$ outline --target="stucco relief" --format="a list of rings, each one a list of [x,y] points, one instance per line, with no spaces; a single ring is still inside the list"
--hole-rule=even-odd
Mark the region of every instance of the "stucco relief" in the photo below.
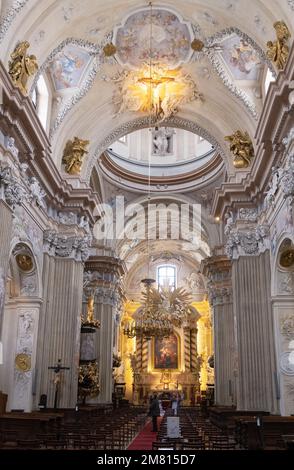
[[[290,295],[294,293],[294,273],[289,272],[287,273],[278,272],[278,294]]]
[[[15,356],[22,354],[32,357],[33,347],[35,324],[35,316],[33,310],[21,309],[18,321],[18,325],[16,347]],[[15,365],[14,374],[14,380],[12,408],[27,409],[28,407],[28,399],[30,399],[31,391],[30,391],[32,376],[32,370],[24,371],[20,371]]]
[[[290,315],[283,316],[280,321],[280,329],[281,333],[284,337],[286,339],[289,341],[293,340],[294,338],[294,317],[292,314],[288,314]]]

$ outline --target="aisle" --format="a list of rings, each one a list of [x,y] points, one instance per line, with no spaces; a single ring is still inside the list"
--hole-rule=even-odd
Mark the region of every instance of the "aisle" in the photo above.
[[[156,432],[152,432],[152,422],[149,418],[144,427],[135,438],[129,446],[127,450],[152,450],[152,443],[156,440],[157,434]],[[161,422],[162,418],[158,418],[158,429],[159,429]]]

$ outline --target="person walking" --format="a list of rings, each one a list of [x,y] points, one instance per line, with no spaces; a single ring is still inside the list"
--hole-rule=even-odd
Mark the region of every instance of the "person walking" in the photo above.
[[[160,410],[159,401],[156,394],[154,394],[153,399],[150,406],[150,414],[152,418],[152,424],[153,426],[152,430],[153,432],[157,432],[158,431],[157,422],[157,417],[160,416]]]
[[[177,414],[178,406],[178,398],[174,393],[171,400],[171,406],[173,413],[176,417]]]

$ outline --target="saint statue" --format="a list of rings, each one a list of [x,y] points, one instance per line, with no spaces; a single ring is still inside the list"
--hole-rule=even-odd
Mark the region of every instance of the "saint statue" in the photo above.
[[[171,153],[170,150],[170,140],[172,136],[173,131],[167,128],[158,128],[156,127],[153,133],[153,154],[158,155],[167,155]]]
[[[249,166],[251,162],[251,160],[254,155],[254,150],[252,142],[249,135],[247,131],[243,132],[238,129],[234,134],[225,137],[225,140],[230,142],[230,150],[234,156],[234,166],[237,168],[245,168]]]
[[[85,148],[89,145],[89,141],[80,139],[75,136],[73,141],[69,140],[67,142],[63,154],[62,163],[66,164],[65,165],[65,171],[69,174],[76,175],[80,173],[84,155],[89,152]]]
[[[291,36],[288,28],[283,21],[278,21],[273,25],[276,31],[277,41],[267,41],[267,57],[277,66],[278,70],[283,70],[286,64],[288,58],[289,52],[289,48],[286,43]]]
[[[30,76],[34,75],[38,68],[37,60],[35,55],[27,55],[27,50],[30,45],[28,41],[24,41],[19,43],[11,54],[11,61],[9,61],[9,74],[11,77],[13,82],[20,90],[24,95],[27,95],[27,83]]]

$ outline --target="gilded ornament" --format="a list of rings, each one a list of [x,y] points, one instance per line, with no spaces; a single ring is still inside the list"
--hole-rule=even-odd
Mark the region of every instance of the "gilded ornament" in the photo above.
[[[280,265],[284,268],[289,268],[293,266],[294,264],[294,249],[292,248],[293,249],[288,249],[283,252],[280,257]]]
[[[99,321],[94,319],[94,297],[92,296],[88,299],[87,306],[87,315],[86,319],[82,321],[82,328],[85,332],[87,329],[90,333],[90,329],[92,332],[92,329],[100,328],[100,323]]]
[[[31,368],[31,356],[27,354],[21,353],[15,357],[15,363],[16,369],[22,372],[26,372],[30,370]]]
[[[202,51],[204,47],[204,43],[200,40],[195,38],[191,43],[191,47],[194,51],[199,52],[201,52]]]
[[[19,43],[11,54],[11,61],[9,61],[9,73],[15,86],[19,88],[23,95],[27,95],[27,84],[29,77],[35,74],[38,69],[37,59],[35,55],[27,55],[27,50],[30,45],[28,41],[24,41]]]
[[[112,43],[107,43],[103,48],[104,55],[107,57],[109,57],[113,56],[116,52],[117,51],[116,46]]]
[[[283,21],[278,21],[273,24],[276,31],[277,41],[267,41],[267,57],[276,65],[279,70],[283,70],[286,64],[288,58],[289,52],[289,48],[287,42],[291,36],[289,29]]]
[[[89,141],[80,139],[75,136],[73,141],[69,140],[67,142],[63,154],[62,163],[65,164],[65,170],[68,174],[75,175],[80,174],[81,168],[83,161],[84,155],[89,152],[85,148],[89,145]]]
[[[84,399],[88,396],[94,397],[98,395],[100,391],[99,378],[99,371],[97,361],[93,362],[88,362],[90,363],[80,365],[79,370],[78,384],[79,388],[79,394]]]
[[[252,142],[249,135],[247,131],[243,132],[238,130],[233,134],[225,137],[224,139],[230,143],[230,150],[234,156],[234,160],[233,163],[236,168],[246,168],[249,166],[254,155],[254,150]]]
[[[26,272],[30,272],[33,268],[33,262],[32,257],[26,254],[17,254],[16,257],[16,261],[18,266],[22,271]]]

